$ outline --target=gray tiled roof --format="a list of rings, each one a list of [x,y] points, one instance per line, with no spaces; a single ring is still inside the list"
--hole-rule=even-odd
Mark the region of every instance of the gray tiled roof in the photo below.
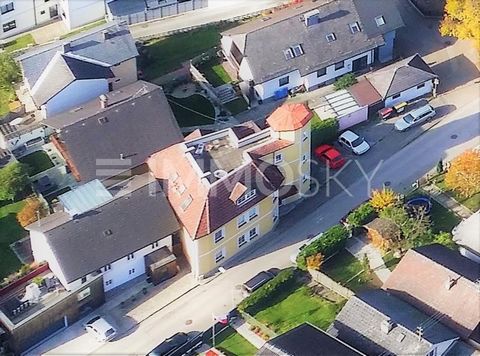
[[[110,68],[93,63],[77,59],[57,52],[49,64],[49,71],[37,81],[35,86],[31,90],[33,100],[37,106],[41,106],[57,94],[63,89],[76,80],[110,78],[114,76]]]
[[[178,223],[157,181],[147,174],[142,176],[137,176],[131,182],[131,186],[116,194],[113,199],[102,205],[72,219],[68,214],[63,212],[50,215],[44,225],[43,219],[27,227],[30,231],[43,231],[68,283],[76,280],[169,235],[178,230]],[[105,235],[106,230],[110,230],[111,234]]]
[[[162,89],[156,85],[141,81],[137,81],[116,91],[107,94],[109,103],[107,108],[102,109],[98,98],[85,104],[80,107],[45,120],[45,124],[60,131],[57,138],[63,143],[71,158],[72,162],[79,174],[81,181],[85,182],[94,179],[105,179],[143,164],[150,155],[174,144],[183,141],[183,137]]]
[[[292,71],[298,69],[302,75],[308,74],[337,62],[372,49],[385,43],[382,35],[403,26],[402,20],[392,1],[368,0],[373,4],[368,6],[376,7],[376,12],[357,11],[367,0],[341,0],[327,2],[323,4],[312,2],[306,2],[300,7],[292,7],[277,14],[273,14],[271,19],[254,21],[225,32],[224,35],[231,35],[234,41],[246,58],[256,83],[261,83]],[[300,18],[302,14],[316,8],[320,11],[320,23],[307,27]],[[289,60],[285,59],[283,51],[288,48],[298,44],[302,46],[304,54]],[[374,30],[376,13],[382,13],[385,19],[386,24]],[[357,21],[363,30],[352,35],[349,25]],[[335,41],[328,43],[326,39],[326,35],[333,32],[336,37]]]
[[[434,318],[429,317],[410,305],[382,290],[373,290],[363,292],[351,298],[337,316],[327,332],[365,353],[373,355],[383,353],[401,355],[425,355],[430,349],[432,345],[448,340],[457,339],[457,335]],[[393,329],[387,334],[381,330],[381,323],[390,319],[393,324]],[[423,328],[423,336],[420,340],[415,331],[419,326]]]
[[[18,57],[25,78],[28,82],[31,88],[33,87],[48,64],[57,52],[63,52],[63,44],[69,44],[69,49],[65,52],[71,55],[87,61],[96,62],[105,66],[113,66],[130,59],[139,55],[135,45],[135,42],[129,31],[127,26],[122,24],[108,24],[67,39],[33,49]],[[105,30],[109,37],[104,41],[103,36]]]
[[[393,64],[375,72],[367,74],[366,77],[384,99],[437,77],[437,76],[419,54],[415,55]]]

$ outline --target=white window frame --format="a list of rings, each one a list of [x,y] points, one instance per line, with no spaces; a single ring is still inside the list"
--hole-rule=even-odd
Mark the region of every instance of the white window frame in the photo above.
[[[293,53],[295,57],[298,57],[304,54],[304,52],[302,46],[299,44],[296,45],[291,47]]]
[[[302,157],[302,163],[305,163],[306,162],[308,157],[307,154],[303,154]]]
[[[237,217],[237,227],[239,228],[245,225],[248,221],[245,215],[246,214],[242,214]]]
[[[286,60],[290,60],[294,58],[295,56],[292,49],[291,48],[287,48],[289,49],[284,50],[284,56]]]
[[[335,72],[336,71],[342,69],[345,67],[345,62],[343,61],[338,61],[340,62],[336,62],[334,65]],[[342,64],[341,65],[341,66],[338,65]]]
[[[376,17],[375,16],[375,20],[377,27],[379,27],[385,25],[386,23],[385,19],[383,15],[381,15]]]
[[[329,33],[325,36],[328,43],[330,43],[336,41],[336,35],[332,32],[333,33]]]
[[[114,282],[112,281],[114,280],[110,279],[105,281],[105,285],[108,286],[112,284]]]
[[[259,233],[259,229],[258,226],[255,226],[250,229],[249,229],[248,233],[248,237],[249,241],[253,240],[254,238],[258,237]],[[252,237],[251,233],[254,229],[255,233]]]
[[[275,153],[274,156],[274,162],[275,164],[280,163],[283,161],[283,154],[281,153]]]
[[[105,272],[111,270],[111,264],[106,264],[108,265],[105,265],[103,269],[104,271]]]
[[[248,242],[248,240],[245,234],[243,234],[239,236],[237,240],[237,244],[239,248],[247,244]],[[240,241],[243,237],[243,242],[240,242]]]
[[[354,23],[349,24],[350,30],[352,34],[354,34],[358,32],[361,32],[361,30],[360,26],[358,22],[354,22]]]
[[[246,203],[252,199],[256,196],[256,189],[251,189],[253,190],[248,191],[243,195],[239,198],[237,199],[236,204],[238,205],[242,205]]]
[[[223,226],[222,228],[221,228],[217,230],[213,233],[213,240],[215,244],[219,242],[225,238],[225,230]],[[217,237],[217,233],[220,233],[220,237],[218,239]]]
[[[226,256],[225,249],[223,248],[220,249],[214,252],[214,258],[215,264],[217,264],[223,260]],[[219,252],[221,256],[219,257]],[[217,258],[218,256],[219,258]]]
[[[303,141],[307,140],[309,136],[307,131],[304,131],[302,134],[302,139]]]
[[[416,89],[420,89],[425,87],[425,83],[423,83],[418,85],[417,84]]]
[[[134,253],[131,253],[127,255],[127,260],[131,260],[134,259]]]
[[[302,177],[302,183],[306,183],[308,180],[308,175],[307,174],[303,174]]]
[[[258,210],[258,206],[256,206],[252,208],[248,211],[248,220],[250,221],[256,218],[259,214]],[[253,215],[252,213],[253,211]]]
[[[12,0],[11,2],[0,5],[1,10],[0,11],[0,15],[3,15],[15,10],[14,2]]]
[[[287,76],[279,78],[279,87],[282,87],[289,84],[289,76]],[[285,80],[287,81],[285,82],[282,84],[281,85],[282,81],[286,81]]]

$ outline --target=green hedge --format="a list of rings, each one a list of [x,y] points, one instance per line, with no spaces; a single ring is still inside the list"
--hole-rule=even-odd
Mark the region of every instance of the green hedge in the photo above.
[[[257,290],[255,291],[242,301],[238,306],[238,310],[252,314],[254,314],[258,311],[262,310],[268,303],[270,301],[282,292],[295,284],[295,272],[293,268],[289,268],[282,271],[271,280]]]
[[[307,257],[320,253],[326,258],[332,255],[340,250],[344,248],[346,242],[349,236],[348,230],[342,225],[335,225],[323,233],[322,237],[318,238],[313,242],[302,249],[298,255],[296,260],[298,268],[305,270],[307,269],[306,265],[306,261]]]
[[[315,114],[312,119],[311,129],[312,145],[314,147],[323,144],[330,143],[336,140],[338,136],[338,132],[339,124],[337,119],[333,118],[322,120]]]
[[[357,79],[353,73],[349,73],[344,75],[335,81],[334,86],[335,90],[339,90],[346,89],[351,86],[357,83]]]
[[[373,220],[376,214],[374,209],[369,202],[360,205],[353,211],[348,215],[346,220],[349,225],[354,228],[360,227]]]

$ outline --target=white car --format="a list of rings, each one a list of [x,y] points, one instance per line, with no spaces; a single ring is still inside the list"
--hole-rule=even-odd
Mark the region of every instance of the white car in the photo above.
[[[112,339],[116,336],[116,330],[103,318],[99,316],[96,316],[91,319],[85,323],[85,330],[89,333],[93,335],[98,341],[102,342],[106,342]]]
[[[365,141],[365,139],[359,136],[355,133],[349,130],[347,130],[340,135],[338,139],[339,143],[357,155],[360,155],[366,152],[370,149],[370,145]]]
[[[436,111],[434,109],[431,105],[426,105],[424,106],[412,111],[404,116],[400,119],[395,122],[395,129],[402,132],[407,130],[413,126],[418,125],[427,121],[434,117],[436,115]]]
[[[296,264],[297,257],[300,252],[300,251],[313,242],[318,239],[324,234],[322,233],[321,233],[317,235],[309,235],[305,243],[300,246],[296,251],[295,253],[290,256],[290,259],[292,263]]]

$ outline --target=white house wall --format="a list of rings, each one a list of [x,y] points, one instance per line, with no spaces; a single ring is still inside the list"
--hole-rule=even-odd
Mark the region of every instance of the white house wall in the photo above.
[[[59,12],[61,15],[64,22],[69,30],[85,25],[105,17],[106,12],[104,0],[59,0],[60,5]]]
[[[222,36],[221,41],[221,46],[225,54],[230,54],[233,40],[232,39],[230,36]]]
[[[1,0],[0,4],[5,5],[14,2],[14,10],[4,14],[0,14],[0,39],[9,38],[7,37],[13,36],[29,29],[35,26],[34,0],[20,0],[22,1],[14,0]],[[15,21],[17,27],[6,32],[3,32],[3,25],[11,21]]]
[[[40,137],[42,138],[46,137],[45,127],[40,127],[28,132],[26,132],[19,136],[11,137],[13,138],[5,139],[4,137],[0,137],[0,148],[11,150],[14,150],[23,146],[27,142],[31,140],[36,139]]]
[[[290,89],[303,84],[309,91],[347,73],[352,72],[353,68],[353,62],[358,59],[363,57],[367,57],[367,65],[372,64],[374,59],[374,50],[370,50],[350,58],[344,61],[344,65],[341,69],[335,70],[335,64],[331,65],[326,68],[326,74],[320,77],[317,77],[317,71],[314,72],[302,77],[298,70],[292,72],[263,83],[255,85],[255,88],[260,98],[265,99],[272,97],[277,90],[280,89],[279,83],[279,79],[289,75],[289,84],[284,86]],[[243,72],[239,72],[240,76],[243,80],[251,80],[243,76],[248,74],[246,68]],[[241,65],[245,62],[244,58]]]
[[[338,118],[339,126],[339,131],[344,130],[355,125],[368,120],[368,106],[363,106],[365,107],[360,108],[354,112],[351,113]]]
[[[295,87],[299,86],[303,84],[303,79],[300,74],[301,73],[297,70],[288,73],[280,76],[276,78],[260,84],[255,85],[254,87],[259,97],[263,100],[274,96],[275,92],[281,88],[286,88],[291,89]],[[279,85],[279,79],[289,76],[289,84],[282,86]]]
[[[239,73],[239,77],[246,81],[254,80],[253,79],[253,75],[249,66],[247,57],[246,59],[245,57],[240,64]]]
[[[66,111],[86,102],[92,100],[102,94],[108,93],[108,83],[107,79],[92,79],[88,80],[78,80],[71,83],[47,102],[45,106],[46,112],[46,117],[51,117],[59,113]]]
[[[394,99],[393,96],[391,96],[385,99],[385,107],[391,107],[401,102],[405,101],[409,101],[425,95],[432,92],[433,88],[433,80],[428,80],[430,81],[425,82],[425,86],[417,90],[417,86],[408,89],[400,93],[399,97]]]

